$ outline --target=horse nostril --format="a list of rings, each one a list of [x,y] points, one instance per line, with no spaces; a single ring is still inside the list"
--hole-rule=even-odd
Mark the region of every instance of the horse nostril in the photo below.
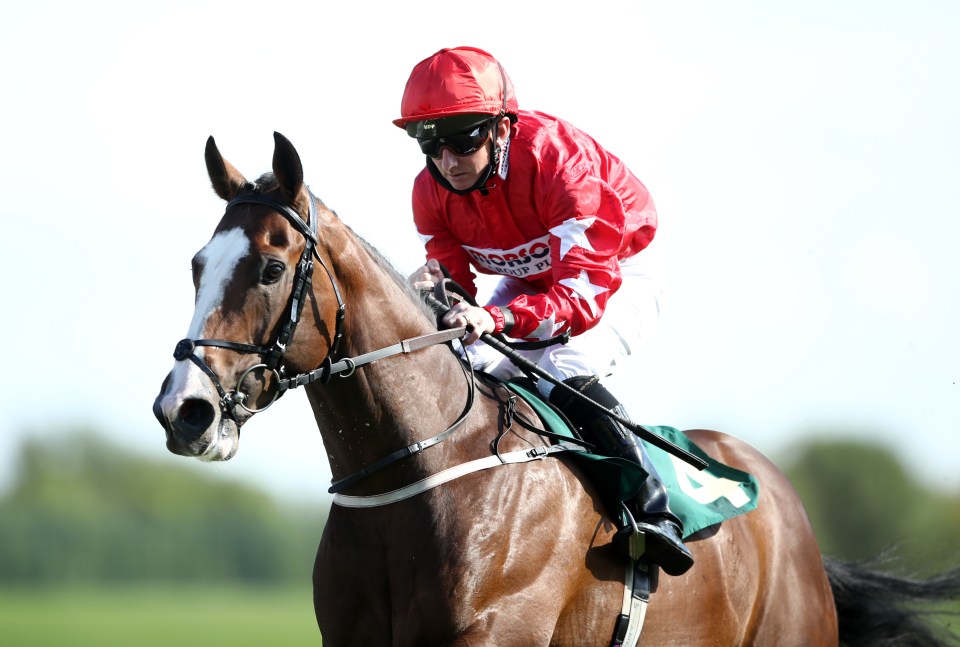
[[[182,435],[182,440],[189,443],[197,440],[213,423],[215,411],[213,406],[205,400],[199,399],[188,399],[183,402],[178,411],[177,418],[172,426]]]

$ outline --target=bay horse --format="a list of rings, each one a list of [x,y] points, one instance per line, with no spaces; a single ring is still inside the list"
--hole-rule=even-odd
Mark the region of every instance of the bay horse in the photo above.
[[[238,449],[242,424],[288,389],[303,386],[313,410],[334,480],[350,498],[380,496],[491,454],[491,443],[498,438],[500,452],[526,452],[549,445],[541,436],[510,422],[517,416],[536,419],[524,402],[512,403],[494,387],[476,381],[446,342],[463,331],[438,333],[434,313],[383,258],[312,194],[305,183],[299,154],[288,140],[276,132],[272,170],[251,183],[223,158],[211,136],[204,153],[210,182],[228,206],[210,241],[192,258],[197,305],[185,339],[177,345],[174,364],[153,406],[171,452],[208,461],[229,460]],[[561,455],[471,473],[387,504],[361,508],[332,505],[313,566],[314,607],[325,646],[608,646],[622,601],[626,560],[609,545],[615,528],[594,486],[573,461]],[[760,484],[759,507],[688,540],[697,564],[682,577],[660,577],[643,625],[643,645],[836,647],[841,630],[850,645],[879,644],[897,634],[932,637],[932,631],[890,600],[925,596],[927,588],[823,559],[801,502],[785,476],[763,454],[732,436],[706,429],[684,432],[714,459],[754,475]],[[956,591],[958,575],[952,574],[936,592]]]

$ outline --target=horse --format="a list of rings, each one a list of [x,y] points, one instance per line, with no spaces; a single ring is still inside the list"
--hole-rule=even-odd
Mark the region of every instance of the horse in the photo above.
[[[288,390],[302,386],[309,399],[335,484],[350,499],[385,497],[384,504],[364,508],[332,504],[313,565],[314,609],[324,645],[465,646],[479,645],[577,647],[610,645],[630,563],[610,545],[616,526],[594,484],[566,453],[547,454],[553,443],[514,420],[537,420],[529,406],[470,373],[451,345],[463,331],[438,331],[436,314],[381,255],[320,201],[305,183],[300,155],[286,138],[275,132],[272,170],[251,182],[222,157],[212,136],[207,141],[204,160],[214,190],[228,205],[210,240],[192,259],[197,304],[186,338],[176,345],[174,365],[153,404],[170,452],[207,461],[228,461],[238,450],[242,424]],[[850,645],[875,645],[903,634],[935,641],[933,630],[896,602],[927,596],[925,587],[823,558],[800,499],[782,472],[760,452],[730,434],[700,429],[683,432],[710,456],[755,476],[760,484],[758,508],[687,540],[696,561],[693,570],[679,577],[658,576],[643,625],[643,644],[698,646],[836,646],[841,637]],[[541,454],[530,460],[462,474],[420,491],[409,488],[494,453]],[[956,572],[940,582],[936,595],[958,590]]]

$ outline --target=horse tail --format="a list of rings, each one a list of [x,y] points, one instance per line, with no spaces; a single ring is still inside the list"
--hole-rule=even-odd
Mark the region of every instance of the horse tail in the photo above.
[[[824,557],[824,564],[836,604],[841,645],[849,647],[943,647],[960,644],[960,636],[932,621],[931,616],[959,616],[960,612],[943,610],[930,607],[960,597],[960,567],[929,579],[911,579],[873,570],[874,562],[844,563]]]

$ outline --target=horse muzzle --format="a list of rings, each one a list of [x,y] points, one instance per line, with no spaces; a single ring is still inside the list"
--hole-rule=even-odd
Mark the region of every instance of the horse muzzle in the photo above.
[[[179,393],[170,389],[171,376],[167,377],[153,405],[154,414],[166,432],[168,450],[174,454],[197,458],[203,461],[227,461],[236,454],[239,444],[239,434],[241,422],[234,417],[224,415],[218,398],[211,397],[211,393]]]

